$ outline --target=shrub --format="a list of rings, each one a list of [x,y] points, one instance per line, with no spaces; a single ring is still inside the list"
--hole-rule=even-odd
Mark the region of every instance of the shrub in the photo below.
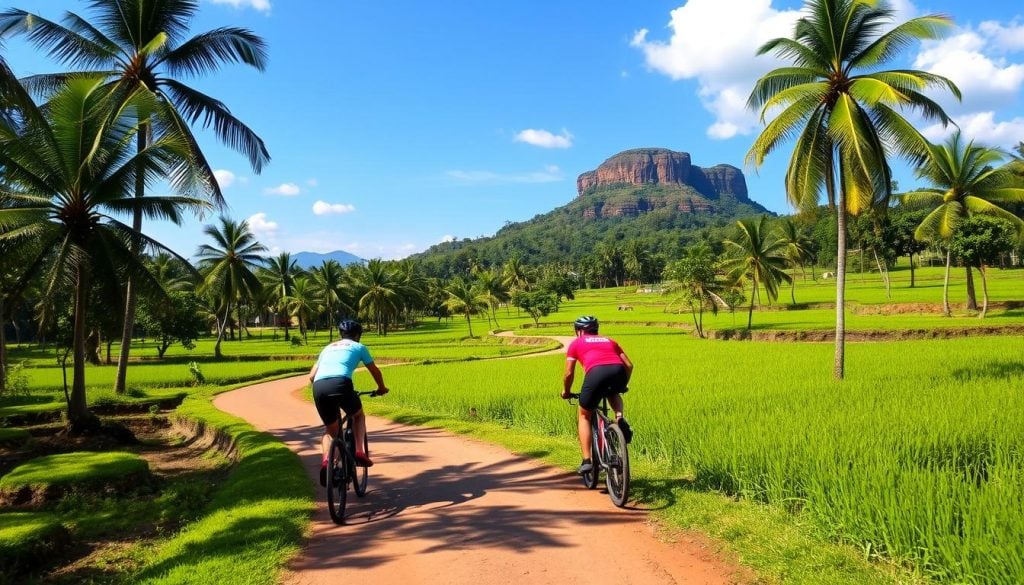
[[[205,384],[206,382],[205,376],[203,374],[199,363],[195,361],[189,362],[189,371],[192,378],[192,385],[197,386]]]

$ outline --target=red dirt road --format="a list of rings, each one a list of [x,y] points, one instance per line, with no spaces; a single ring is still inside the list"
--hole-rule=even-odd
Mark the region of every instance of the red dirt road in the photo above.
[[[284,583],[302,585],[353,582],[412,585],[423,583],[486,585],[504,583],[526,584],[555,583],[562,585],[601,582],[619,584],[722,584],[740,582],[737,570],[693,539],[667,544],[657,538],[644,510],[616,509],[601,490],[586,491],[577,477],[498,447],[437,430],[404,425],[369,417],[371,453],[376,464],[371,470],[368,494],[360,499],[349,491],[348,526],[335,526],[328,516],[323,489],[318,487],[319,504],[313,519],[312,534],[301,553],[291,563]],[[319,441],[322,427],[313,406],[296,395],[306,382],[305,375],[246,387],[217,397],[214,405],[277,437],[300,456],[313,482],[320,464]]]

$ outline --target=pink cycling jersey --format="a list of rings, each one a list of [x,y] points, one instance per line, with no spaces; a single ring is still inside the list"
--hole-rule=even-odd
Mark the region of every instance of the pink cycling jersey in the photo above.
[[[577,360],[582,363],[585,372],[589,372],[593,367],[603,365],[623,365],[624,363],[620,356],[622,351],[618,344],[609,338],[597,335],[585,334],[572,341],[567,350],[567,359]]]

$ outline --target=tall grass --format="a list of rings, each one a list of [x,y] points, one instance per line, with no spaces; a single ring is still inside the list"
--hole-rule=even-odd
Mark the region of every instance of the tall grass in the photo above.
[[[1024,583],[1024,396],[1024,345],[1019,338],[1003,337],[851,345],[848,349],[850,379],[838,385],[825,376],[831,359],[830,345],[705,342],[678,335],[623,332],[619,339],[638,367],[625,403],[636,432],[633,453],[703,487],[774,504],[811,518],[838,540],[860,545],[866,553],[912,564],[920,571],[945,581],[971,583]],[[562,359],[556,357],[512,361],[400,367],[389,370],[390,401],[402,406],[459,417],[488,419],[572,440],[575,420],[570,409],[558,399]]]

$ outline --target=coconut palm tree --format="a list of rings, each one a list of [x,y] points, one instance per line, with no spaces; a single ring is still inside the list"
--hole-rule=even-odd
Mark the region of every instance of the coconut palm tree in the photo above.
[[[287,252],[282,252],[277,256],[264,259],[265,266],[258,273],[262,286],[269,289],[271,297],[276,305],[278,316],[284,320],[285,341],[290,341],[289,329],[291,318],[288,312],[286,299],[291,296],[294,285],[295,279],[301,272],[296,261],[292,259],[291,254]]]
[[[734,238],[724,242],[730,257],[723,263],[734,281],[750,280],[751,284],[751,294],[747,330],[752,327],[752,313],[755,299],[759,296],[760,287],[764,288],[769,301],[777,300],[779,283],[791,281],[791,276],[784,271],[787,264],[786,250],[787,244],[778,234],[767,228],[767,218],[763,215],[759,220],[745,219],[736,222],[738,230]]]
[[[958,222],[974,214],[986,214],[1005,219],[1015,226],[1019,235],[1024,235],[1024,221],[999,205],[1024,202],[1024,184],[1009,165],[995,166],[1007,157],[1000,150],[963,141],[960,131],[956,131],[942,145],[930,145],[927,158],[917,169],[917,176],[933,184],[931,188],[918,189],[902,195],[902,201],[909,205],[936,205],[915,230],[915,239],[928,242],[943,241],[947,249],[943,296],[944,315],[951,316],[948,294],[949,276],[952,256],[948,244],[954,233]]]
[[[757,81],[748,100],[748,106],[761,112],[762,119],[776,113],[748,151],[746,162],[760,168],[766,157],[790,139],[796,139],[786,176],[787,198],[801,211],[816,208],[823,192],[830,207],[837,211],[838,232],[836,325],[834,375],[838,380],[844,376],[846,244],[848,214],[856,215],[875,206],[885,207],[891,195],[892,179],[887,159],[892,153],[916,161],[926,152],[926,141],[898,110],[911,110],[946,124],[950,118],[922,92],[931,87],[946,88],[959,98],[957,87],[944,77],[916,70],[881,70],[914,41],[937,38],[952,25],[947,17],[930,15],[911,19],[884,32],[894,13],[885,3],[856,0],[808,0],[791,38],[777,38],[762,45],[757,54],[773,53],[789,60],[793,65],[773,70]]]
[[[455,277],[445,289],[449,296],[445,303],[446,308],[453,313],[462,313],[466,318],[469,331],[469,337],[474,337],[472,330],[471,315],[487,310],[488,305],[483,292],[478,286],[471,284],[460,277]]]
[[[158,96],[158,107],[137,120],[148,130],[137,135],[137,148],[141,151],[164,125],[186,137],[201,176],[211,184],[210,197],[217,206],[223,208],[223,198],[212,171],[188,126],[200,122],[203,128],[213,128],[220,141],[246,155],[255,173],[259,173],[270,158],[263,141],[221,102],[182,82],[180,78],[216,73],[226,63],[241,63],[264,71],[267,62],[266,47],[262,39],[245,28],[223,27],[189,37],[189,26],[199,9],[199,0],[90,0],[93,22],[71,12],[67,12],[61,24],[20,9],[9,9],[0,13],[0,34],[22,34],[39,47],[49,51],[50,56],[78,71],[84,70],[104,76],[113,95],[126,95],[143,87]],[[125,388],[126,371],[134,327],[137,287],[129,278],[115,392],[122,393]],[[47,93],[78,72],[36,75],[27,80],[29,86]],[[135,181],[135,197],[145,197],[146,183]],[[142,216],[137,210],[133,216],[133,230],[141,232]],[[141,239],[135,238],[135,251],[141,253]]]
[[[510,296],[501,276],[498,272],[490,270],[481,270],[474,276],[475,282],[482,294],[489,308],[490,317],[494,322],[496,327],[499,326],[496,315],[496,309],[498,305],[509,300]]]
[[[6,186],[0,196],[0,240],[35,246],[37,253],[23,265],[20,278],[26,280],[40,273],[46,261],[44,296],[51,297],[64,287],[74,290],[72,346],[73,356],[73,379],[68,408],[69,427],[80,431],[95,422],[87,409],[85,385],[86,317],[92,283],[120,283],[125,274],[133,275],[141,282],[159,289],[131,245],[136,236],[154,248],[166,248],[111,216],[138,211],[146,215],[181,223],[184,211],[202,212],[210,207],[202,192],[209,187],[193,173],[177,173],[182,164],[194,163],[186,137],[172,132],[159,134],[142,149],[134,152],[132,142],[147,129],[137,123],[137,116],[159,108],[151,92],[136,90],[122,100],[113,101],[101,78],[83,76],[68,81],[43,108],[29,103],[16,124],[0,126],[0,162]],[[173,190],[183,195],[137,199],[130,196],[137,177],[144,181],[169,180]]]
[[[300,331],[305,343],[307,339],[308,323],[315,318],[318,312],[315,285],[312,279],[307,276],[300,276],[295,279],[291,294],[283,299],[289,315],[297,318]]]
[[[780,237],[786,245],[786,256],[792,266],[800,268],[801,272],[804,272],[804,265],[812,255],[814,243],[808,234],[806,228],[797,222],[791,217],[785,217],[778,224]],[[795,306],[795,277],[791,281],[791,303]]]
[[[526,291],[530,289],[531,283],[531,270],[522,261],[517,253],[508,259],[505,263],[502,270],[502,274],[506,288],[512,291]]]
[[[399,313],[402,301],[399,289],[401,283],[396,274],[387,263],[379,259],[372,259],[365,265],[353,265],[353,276],[357,293],[359,313],[367,317],[375,323],[378,335],[386,335],[387,329],[387,323]]]
[[[328,323],[329,339],[333,341],[333,329],[336,324],[337,308],[341,308],[347,312],[352,313],[352,308],[345,302],[346,274],[344,268],[335,260],[324,260],[321,266],[312,270],[310,274],[314,285],[314,293],[317,300],[326,310]]]
[[[198,249],[196,255],[203,278],[201,289],[214,297],[222,315],[217,318],[217,339],[215,345],[215,356],[218,360],[223,357],[221,346],[232,310],[243,298],[252,296],[260,290],[262,286],[254,271],[263,259],[261,253],[266,251],[265,247],[257,241],[246,220],[237,223],[226,217],[221,217],[219,227],[215,225],[205,225],[203,232],[213,240],[214,244],[202,244]]]

